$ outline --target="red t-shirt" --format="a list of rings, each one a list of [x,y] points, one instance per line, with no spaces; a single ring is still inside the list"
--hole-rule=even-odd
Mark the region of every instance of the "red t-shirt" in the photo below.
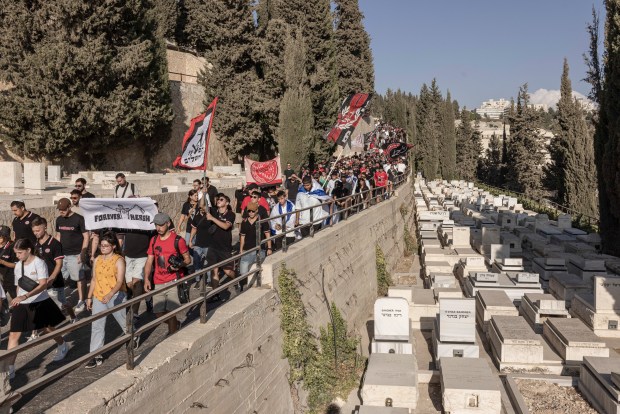
[[[270,211],[270,207],[267,201],[264,197],[261,196],[258,201],[259,205],[264,207],[267,211]],[[250,196],[246,196],[243,200],[241,206],[241,210],[244,211],[247,206],[251,201],[251,197]]]
[[[387,173],[382,169],[382,170],[375,172],[374,176],[375,184],[376,187],[383,187],[387,185],[387,182],[389,178]]]
[[[175,232],[171,232],[169,236],[166,240],[161,240],[159,235],[154,236],[150,241],[148,254],[155,257],[154,262],[154,275],[153,279],[155,284],[163,284],[174,280],[178,277],[176,273],[169,273],[167,269],[169,265],[168,258],[172,255],[178,254],[175,248],[174,241],[177,236]],[[189,250],[185,241],[184,238],[180,237],[178,244],[179,251],[181,255],[188,252]],[[184,269],[179,269],[179,277],[184,277]]]

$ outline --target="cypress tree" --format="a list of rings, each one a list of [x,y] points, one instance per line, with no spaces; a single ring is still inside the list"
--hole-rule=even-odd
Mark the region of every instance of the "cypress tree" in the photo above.
[[[471,120],[471,112],[464,107],[460,116],[461,121],[456,132],[456,175],[461,179],[469,181],[475,181],[478,161],[481,151],[481,137],[479,132],[472,127]]]
[[[157,33],[160,37],[172,41],[176,41],[177,26],[180,15],[179,4],[176,0],[150,0],[152,9],[151,10],[153,17],[157,24]]]
[[[494,133],[489,142],[489,146],[485,152],[485,157],[479,162],[479,169],[478,178],[489,185],[497,186],[501,186],[501,182],[500,178],[502,165],[501,161],[502,155],[502,146],[498,137]]]
[[[34,159],[57,159],[78,153],[93,168],[105,164],[105,153],[112,147],[118,148],[136,142],[143,144],[149,169],[152,154],[169,136],[172,114],[163,41],[156,36],[154,20],[147,14],[147,3],[143,0],[112,0],[96,5],[84,0],[32,1],[5,1],[0,6],[0,77],[14,86],[0,94],[0,129],[3,138],[20,153]]]
[[[437,148],[438,143],[437,136],[439,129],[439,122],[437,110],[437,98],[436,94],[438,91],[435,84],[432,90],[424,83],[420,91],[418,106],[416,106],[417,118],[417,138],[414,144],[416,149],[414,158],[417,171],[421,171],[426,179],[434,179],[438,171]]]
[[[538,113],[530,107],[527,83],[520,88],[516,110],[513,115],[509,117],[511,128],[511,137],[508,145],[507,184],[509,189],[523,193],[530,197],[539,198],[544,194],[542,185],[544,157],[542,150],[543,143],[538,131]]]
[[[303,36],[299,28],[295,36],[289,32],[286,37],[285,58],[284,68],[287,88],[281,101],[279,115],[278,140],[278,147],[283,162],[290,162],[296,170],[304,163],[311,146],[314,133],[313,127],[314,123],[311,98],[305,66],[307,57]]]
[[[362,92],[371,93],[374,89],[374,71],[372,53],[370,47],[370,38],[362,23],[363,15],[359,9],[358,0],[335,0],[335,41],[337,53],[338,77],[338,83],[340,95],[345,96],[352,93]]]
[[[558,202],[576,211],[595,217],[598,213],[597,194],[592,191],[597,181],[597,174],[594,159],[593,131],[588,124],[584,111],[579,102],[573,98],[568,63],[565,58],[561,83],[561,97],[558,103],[558,133],[550,146],[551,162],[547,171],[549,181],[556,185]]]
[[[600,229],[604,252],[609,254],[620,255],[620,181],[618,177],[620,173],[620,132],[616,126],[617,120],[620,116],[620,103],[617,98],[620,92],[620,0],[606,0],[605,49],[605,63],[602,73],[602,79],[596,77],[602,72],[598,66],[598,57],[596,40],[593,34],[597,32],[594,28],[590,29],[591,40],[589,80],[592,86],[592,95],[599,98],[599,119],[596,127],[595,142],[595,156],[598,174],[599,201],[600,213]],[[595,15],[593,26],[597,26],[597,18]],[[596,67],[592,66],[594,60]]]
[[[456,166],[456,135],[454,113],[454,107],[451,98],[449,90],[445,101],[441,102],[439,110],[441,123],[441,134],[438,138],[438,144],[439,152],[438,161],[440,174],[443,179],[450,180],[454,179]]]

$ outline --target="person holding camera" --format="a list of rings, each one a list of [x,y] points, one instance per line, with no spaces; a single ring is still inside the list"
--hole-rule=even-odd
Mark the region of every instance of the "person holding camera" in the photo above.
[[[176,280],[184,276],[184,268],[192,263],[188,247],[184,239],[170,229],[171,218],[165,213],[157,213],[153,219],[156,229],[157,235],[152,238],[149,247],[147,260],[145,266],[144,274],[149,276],[154,265],[153,283],[145,276],[145,289],[148,293],[153,289],[159,289],[171,284]],[[158,318],[181,306],[177,289],[166,289],[153,296],[153,310]],[[177,331],[179,326],[178,318],[174,317],[167,320],[169,335]]]

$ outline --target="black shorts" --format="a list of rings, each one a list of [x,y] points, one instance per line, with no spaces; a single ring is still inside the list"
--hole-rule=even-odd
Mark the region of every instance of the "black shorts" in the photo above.
[[[25,304],[20,304],[16,307],[12,309],[10,332],[25,332],[42,329],[46,327],[54,327],[65,320],[65,316],[52,299],[48,297],[46,300]]]
[[[209,247],[207,253],[206,257],[208,266],[212,266],[220,262],[228,259],[232,257],[231,251],[216,250],[216,249]],[[234,263],[232,261],[220,267],[226,269],[234,269]]]

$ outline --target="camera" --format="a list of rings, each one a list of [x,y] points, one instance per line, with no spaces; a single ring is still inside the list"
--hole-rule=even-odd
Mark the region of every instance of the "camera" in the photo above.
[[[168,263],[169,265],[167,269],[168,273],[174,273],[179,269],[183,267],[184,267],[184,262],[183,258],[177,255],[170,255],[168,259]]]

